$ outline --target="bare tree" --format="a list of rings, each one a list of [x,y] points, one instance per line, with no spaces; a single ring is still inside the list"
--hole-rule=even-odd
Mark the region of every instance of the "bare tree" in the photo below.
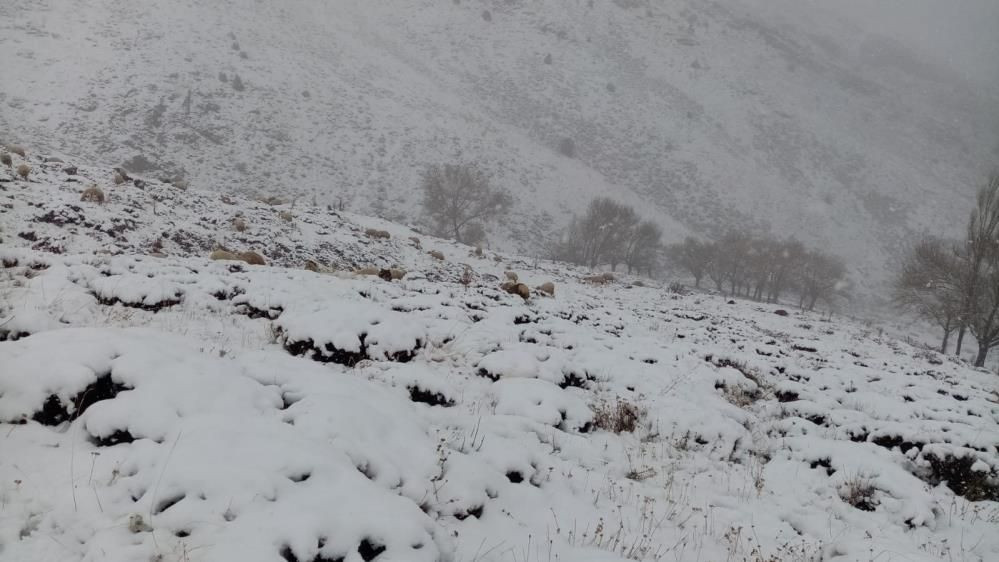
[[[629,232],[625,242],[624,255],[624,262],[630,274],[633,270],[641,271],[646,269],[650,274],[656,262],[662,247],[661,241],[662,231],[660,227],[653,222],[646,220],[640,223]]]
[[[978,192],[977,205],[970,217],[965,247],[961,253],[966,261],[964,280],[965,295],[964,320],[978,343],[978,352],[974,366],[982,367],[991,348],[999,346],[999,172],[990,175],[986,185]]]
[[[894,284],[894,301],[901,307],[911,310],[920,316],[936,324],[943,332],[941,347],[941,353],[947,353],[949,338],[958,325],[964,303],[960,273],[962,268],[959,255],[942,241],[931,238],[925,238],[917,243],[906,255]]]
[[[806,253],[797,270],[797,277],[799,293],[799,307],[813,310],[818,301],[822,300],[831,304],[838,291],[841,283],[845,280],[846,270],[845,264],[840,258],[817,251],[811,250]]]
[[[460,242],[466,243],[463,230],[473,223],[479,223],[493,219],[505,213],[513,202],[510,196],[503,191],[491,188],[485,174],[475,166],[467,164],[430,165],[422,176],[423,208],[439,234],[452,238]]]
[[[667,249],[667,254],[670,261],[691,274],[694,278],[696,288],[700,288],[701,281],[707,273],[712,256],[711,244],[700,241],[692,237],[686,237],[682,243],[670,245]]]

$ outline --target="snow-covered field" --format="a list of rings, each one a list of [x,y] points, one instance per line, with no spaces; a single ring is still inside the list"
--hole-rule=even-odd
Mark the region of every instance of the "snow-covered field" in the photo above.
[[[585,272],[472,249],[418,235],[401,227],[298,203],[294,209],[148,183],[111,185],[110,170],[36,163],[35,181],[1,181],[0,354],[0,561],[347,561],[830,560],[996,560],[999,556],[999,386],[995,375],[882,335],[878,327],[705,294],[675,294],[628,277],[598,286],[581,281]],[[508,269],[531,287],[554,281],[554,298],[536,293],[527,301],[497,288]],[[235,251],[259,250],[272,266],[207,259],[216,241]],[[393,282],[344,272],[365,265],[406,268],[407,276]],[[102,205],[78,200],[91,181],[101,184],[109,201]],[[388,229],[389,240],[366,237],[368,226]],[[306,258],[321,264],[324,273],[301,269]],[[240,233],[231,226],[238,214],[249,226]]]

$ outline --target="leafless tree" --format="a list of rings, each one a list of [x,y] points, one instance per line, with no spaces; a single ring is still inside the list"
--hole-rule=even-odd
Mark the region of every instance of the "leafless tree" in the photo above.
[[[644,271],[650,274],[658,259],[662,246],[661,240],[662,234],[661,228],[653,222],[646,220],[640,223],[629,232],[625,242],[623,258],[630,274],[633,270]]]
[[[831,304],[846,276],[846,265],[840,258],[817,251],[807,251],[797,269],[797,280],[799,296],[799,307],[813,310],[818,301],[822,300]]]
[[[962,267],[959,255],[943,241],[931,238],[925,238],[912,247],[904,259],[894,284],[894,300],[900,307],[911,310],[920,316],[936,324],[943,332],[941,347],[941,353],[947,353],[950,336],[958,326],[964,302],[960,274]]]
[[[424,211],[440,235],[447,236],[460,242],[468,243],[465,228],[479,222],[479,228],[470,228],[471,233],[482,233],[481,222],[491,220],[505,213],[512,203],[511,197],[503,191],[491,187],[485,174],[475,166],[467,164],[430,165],[422,176],[423,204]]]
[[[691,237],[686,237],[682,243],[670,245],[667,249],[667,256],[672,263],[686,271],[695,278],[695,288],[700,288],[701,281],[706,275],[712,256],[713,250],[710,243],[703,242]]]
[[[967,239],[961,255],[966,263],[964,270],[965,305],[964,320],[979,345],[975,366],[983,366],[991,348],[999,346],[999,172],[991,175],[978,194],[976,208],[972,211],[968,226]]]

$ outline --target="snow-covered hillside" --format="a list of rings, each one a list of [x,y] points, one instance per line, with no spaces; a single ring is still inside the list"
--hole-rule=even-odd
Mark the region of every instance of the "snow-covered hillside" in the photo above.
[[[303,204],[271,206],[234,196],[179,189],[151,180],[113,185],[111,169],[33,162],[32,182],[0,177],[0,518],[0,561],[341,561],[880,560],[995,560],[999,555],[999,388],[995,375],[882,335],[878,328],[706,294],[680,294],[631,279],[586,283],[583,271],[454,245],[386,223]],[[535,291],[527,301],[498,288],[511,269],[528,287],[554,282],[553,298]],[[216,241],[234,251],[258,250],[271,266],[206,258]],[[346,272],[366,265],[406,269],[405,278],[391,281]],[[106,203],[81,201],[81,192],[97,181]],[[302,270],[307,259],[325,272]]]
[[[493,242],[533,255],[547,235],[592,196],[612,192],[662,223],[671,238],[755,223],[847,256],[862,288],[883,278],[885,259],[913,229],[948,230],[961,221],[998,138],[990,112],[998,93],[925,61],[885,37],[863,31],[815,3],[681,0],[553,1],[341,0],[170,2],[99,0],[11,0],[0,5],[0,126],[5,142],[21,142],[158,177],[183,176],[204,189],[314,195],[324,204],[342,198],[354,212],[412,220],[419,174],[426,164],[460,159],[481,162],[518,201],[514,213],[492,231]],[[564,138],[573,140],[575,154],[568,158],[556,150]]]

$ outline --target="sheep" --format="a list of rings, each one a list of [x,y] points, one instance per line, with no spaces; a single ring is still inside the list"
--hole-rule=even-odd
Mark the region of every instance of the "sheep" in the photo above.
[[[304,265],[304,269],[308,271],[316,272],[320,272],[319,264],[312,260],[306,260]]]
[[[510,281],[516,284],[519,280],[518,274],[512,271],[505,271],[504,274],[506,278]]]
[[[530,297],[530,289],[526,284],[509,281],[500,285],[501,289],[510,294],[517,295],[527,301]]]
[[[267,265],[265,259],[259,254],[253,251],[247,251],[239,254],[239,259],[251,265]]]
[[[445,260],[445,255],[441,252],[436,250],[432,250],[427,253],[434,258],[441,261]]]
[[[390,239],[391,235],[388,231],[369,228],[365,230],[365,234],[369,237],[379,239]]]
[[[251,265],[266,265],[265,259],[258,253],[251,251],[242,252],[238,254],[220,249],[213,251],[210,255],[210,259],[215,260],[221,260],[242,261]]]
[[[548,296],[554,296],[555,292],[555,287],[553,283],[549,281],[542,284],[537,287],[537,291]]]
[[[381,269],[373,266],[367,266],[369,267],[358,268],[354,269],[353,273],[357,275],[368,276],[376,276],[380,274]]]
[[[17,154],[22,158],[26,158],[26,152],[24,148],[18,145],[11,144],[6,146],[6,150],[10,153]]]
[[[86,202],[92,202],[102,204],[105,202],[105,194],[95,183],[83,191],[81,197],[81,201]]]
[[[0,154],[0,163],[9,167],[12,167],[12,158],[9,153],[3,152],[5,153]]]
[[[113,174],[112,179],[114,184],[116,185],[120,185],[124,183],[125,182],[125,178],[117,171],[116,170]]]

